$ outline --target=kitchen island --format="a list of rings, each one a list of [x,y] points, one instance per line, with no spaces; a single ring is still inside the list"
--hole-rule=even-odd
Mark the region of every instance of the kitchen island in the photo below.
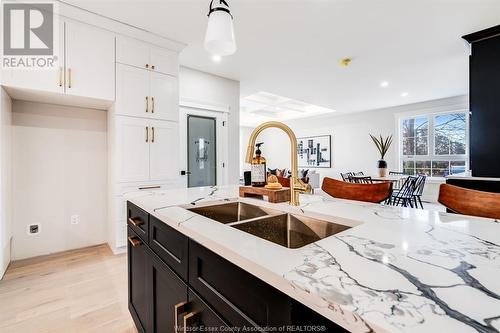
[[[300,195],[301,206],[295,207],[284,204],[273,204],[249,198],[237,198],[238,186],[181,189],[134,194],[129,197],[130,204],[139,208],[154,220],[188,238],[275,289],[338,325],[353,332],[500,332],[500,225],[497,221],[438,212],[377,205],[336,199],[315,195]],[[298,215],[303,215],[350,227],[346,230],[299,248],[291,249],[249,234],[186,209],[203,205],[213,201],[222,203],[234,200]],[[182,278],[187,273],[180,269],[175,273]],[[180,263],[178,259],[172,261],[172,267]],[[149,238],[155,233],[150,225]],[[176,307],[175,318],[181,309]]]

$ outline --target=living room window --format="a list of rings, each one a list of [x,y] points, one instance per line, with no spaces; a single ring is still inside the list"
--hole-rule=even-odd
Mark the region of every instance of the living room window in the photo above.
[[[468,170],[469,157],[468,156],[468,141],[469,125],[468,112],[460,111],[462,112],[453,112],[436,114],[432,114],[401,118],[399,122],[400,144],[400,153],[401,169],[408,174],[423,174],[434,177],[443,177],[452,174],[460,173]]]

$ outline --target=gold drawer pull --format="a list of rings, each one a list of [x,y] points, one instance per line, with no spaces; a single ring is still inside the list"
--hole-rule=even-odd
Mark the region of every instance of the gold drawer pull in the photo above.
[[[155,141],[155,128],[153,127],[151,127],[152,134],[152,138],[151,142],[154,143]]]
[[[62,87],[63,85],[63,69],[60,65],[58,73],[59,83],[59,87]]]
[[[153,114],[155,111],[155,101],[154,97],[151,97],[152,108],[151,111]]]
[[[128,240],[133,247],[137,247],[141,245],[142,245],[142,240],[141,242],[138,238],[134,237],[128,237]]]
[[[149,68],[149,64],[145,64],[145,68]]]
[[[134,218],[129,218],[128,220],[133,226],[137,227],[144,224],[144,222],[138,217],[132,217]]]
[[[71,68],[68,68],[68,88],[72,88],[72,72]]]
[[[145,99],[146,99],[146,113],[150,112],[149,111],[149,98],[147,95]]]
[[[186,313],[188,302],[183,302],[176,304],[174,307],[174,320],[175,324],[174,328],[174,332],[180,332],[180,328],[178,324],[178,319],[179,315],[184,314]]]
[[[151,69],[154,70],[155,68],[154,64],[153,66],[152,64]]]
[[[149,142],[149,127],[146,127],[146,137],[145,141],[146,143]]]
[[[183,333],[187,333],[187,327],[188,325],[191,326],[195,323],[196,323],[198,313],[196,312],[190,312],[190,313],[184,316],[183,319]],[[190,331],[191,333],[191,330]]]

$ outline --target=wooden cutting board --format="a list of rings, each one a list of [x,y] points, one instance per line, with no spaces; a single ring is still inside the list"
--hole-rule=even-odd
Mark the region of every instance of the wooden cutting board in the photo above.
[[[290,189],[283,187],[282,189],[276,190],[268,189],[264,187],[240,186],[239,191],[239,197],[248,197],[259,198],[263,199],[263,197],[268,197],[268,202],[272,203],[276,203],[289,202],[290,200]]]

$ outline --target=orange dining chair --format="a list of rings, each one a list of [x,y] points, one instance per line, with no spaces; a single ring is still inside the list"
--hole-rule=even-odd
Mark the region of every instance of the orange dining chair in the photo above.
[[[322,190],[333,197],[337,198],[376,203],[380,203],[389,199],[392,194],[392,182],[381,182],[370,184],[349,183],[326,177],[325,177],[322,184]]]
[[[438,201],[452,211],[459,214],[475,216],[496,219],[500,219],[500,194],[467,189],[447,184],[442,184],[440,188]]]

